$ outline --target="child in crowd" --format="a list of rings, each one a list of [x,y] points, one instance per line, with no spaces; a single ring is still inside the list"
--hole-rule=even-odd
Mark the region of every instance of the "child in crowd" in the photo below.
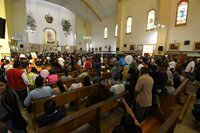
[[[65,117],[65,109],[63,108],[56,108],[56,101],[51,99],[47,100],[44,104],[44,107],[45,113],[40,116],[37,118],[36,119],[39,126],[41,127],[54,122],[64,117]]]

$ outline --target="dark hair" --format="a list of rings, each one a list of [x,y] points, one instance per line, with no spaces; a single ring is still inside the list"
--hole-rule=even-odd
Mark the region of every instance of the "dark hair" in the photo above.
[[[91,85],[90,78],[89,76],[85,76],[84,79],[83,83],[85,87],[86,86]]]
[[[64,72],[67,77],[68,75],[68,70],[67,70]]]
[[[38,87],[39,87],[43,86],[44,82],[44,80],[41,76],[37,76],[39,77],[36,77],[35,81],[35,85]]]
[[[16,68],[18,68],[22,66],[21,62],[19,60],[15,60],[14,63],[13,67]]]
[[[65,92],[66,91],[64,86],[62,80],[58,80],[56,83],[57,86],[61,92]]]
[[[140,70],[141,75],[144,74],[148,74],[149,72],[148,68],[146,67],[142,67]]]
[[[37,69],[34,67],[32,67],[31,72],[36,73],[38,73]]]
[[[45,113],[49,115],[54,113],[56,109],[56,101],[52,99],[48,99],[50,100],[45,101],[44,106]]]

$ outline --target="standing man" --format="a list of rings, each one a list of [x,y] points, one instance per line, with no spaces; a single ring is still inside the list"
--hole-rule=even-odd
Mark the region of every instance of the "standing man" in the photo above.
[[[21,64],[19,60],[16,60],[14,63],[13,68],[6,71],[6,77],[8,82],[8,86],[17,93],[22,104],[23,104],[25,99],[27,96],[27,86],[30,85],[30,84],[25,72],[21,70],[22,65]]]
[[[192,57],[190,57],[189,60],[189,62],[185,69],[186,75],[186,77],[190,79],[191,80],[193,80],[193,72],[195,67],[195,63]]]
[[[149,107],[152,106],[152,90],[154,82],[152,77],[149,75],[148,68],[146,67],[142,67],[140,70],[140,76],[137,81],[135,88],[136,99],[136,103],[135,112],[136,116],[139,121],[140,122],[145,119],[145,116],[147,112]]]

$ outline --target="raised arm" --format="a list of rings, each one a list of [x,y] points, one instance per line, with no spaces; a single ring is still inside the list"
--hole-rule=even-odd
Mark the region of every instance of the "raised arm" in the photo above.
[[[123,97],[122,100],[123,104],[124,103],[126,111],[127,111],[129,115],[133,118],[136,125],[139,126],[140,126],[139,122],[135,116],[132,110],[127,103]]]

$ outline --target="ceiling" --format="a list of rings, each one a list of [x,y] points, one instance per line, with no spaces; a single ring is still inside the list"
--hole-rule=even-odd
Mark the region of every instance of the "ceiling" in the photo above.
[[[81,19],[90,21],[91,23],[95,22],[100,21],[100,19],[103,20],[111,16],[116,15],[117,15],[118,1],[119,0],[44,0],[58,5],[60,5],[70,10],[75,13],[75,14],[81,18]],[[94,12],[96,12],[96,16],[95,14]],[[92,7],[92,11],[91,9]],[[98,17],[99,15],[99,18]]]

